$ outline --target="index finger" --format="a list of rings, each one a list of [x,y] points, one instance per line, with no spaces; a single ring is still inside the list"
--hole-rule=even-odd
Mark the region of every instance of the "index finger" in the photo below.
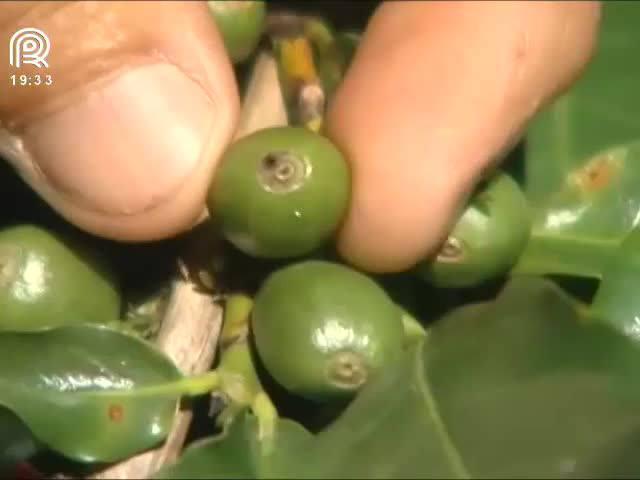
[[[583,70],[593,52],[600,15],[599,2],[392,2],[384,3],[373,16],[349,71],[337,92],[327,116],[328,134],[351,161],[353,182],[352,203],[339,240],[339,250],[349,262],[368,271],[389,272],[405,270],[435,250],[452,226],[456,214],[485,168],[518,139],[529,120],[550,99],[567,88]]]

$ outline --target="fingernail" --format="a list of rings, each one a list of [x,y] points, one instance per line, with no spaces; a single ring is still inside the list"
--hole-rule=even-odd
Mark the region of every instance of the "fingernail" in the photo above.
[[[202,148],[214,121],[213,104],[202,88],[173,65],[163,64],[143,66],[122,74],[110,82],[83,96],[74,103],[55,113],[30,125],[26,130],[23,139],[26,149],[47,183],[61,195],[65,195],[79,207],[109,214],[135,214],[151,208],[164,200],[180,187],[199,162]]]

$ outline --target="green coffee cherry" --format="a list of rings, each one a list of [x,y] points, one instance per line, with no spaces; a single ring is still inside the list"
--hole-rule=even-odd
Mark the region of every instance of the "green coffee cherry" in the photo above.
[[[209,0],[208,5],[221,34],[227,51],[233,63],[241,63],[249,57],[257,46],[264,30],[266,15],[266,5],[264,1],[233,1],[229,0],[213,1]]]
[[[210,212],[225,236],[236,248],[254,257],[283,258],[306,255],[324,245],[334,234],[346,211],[350,192],[350,174],[343,156],[327,138],[300,127],[273,127],[256,132],[239,140],[229,148],[223,157],[211,187],[207,201]]]
[[[76,323],[108,323],[120,318],[121,300],[115,277],[95,251],[91,250],[78,238],[53,232],[35,225],[26,224],[0,228],[0,330],[30,331]]]
[[[265,367],[275,380],[292,393],[318,401],[351,397],[383,368],[396,359],[403,349],[404,333],[401,311],[383,289],[370,277],[341,264],[316,260],[305,260],[285,267],[271,274],[263,284],[255,297],[251,325],[257,352]]]
[[[499,173],[490,178],[474,195],[436,257],[422,262],[417,267],[418,274],[428,282],[441,287],[471,287],[506,273],[520,256],[529,238],[531,227],[531,214],[526,198],[517,183],[505,173]]]

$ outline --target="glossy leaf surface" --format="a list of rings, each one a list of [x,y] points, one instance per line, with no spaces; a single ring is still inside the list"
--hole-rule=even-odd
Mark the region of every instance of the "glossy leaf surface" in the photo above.
[[[640,77],[640,64],[634,61],[640,42],[637,26],[640,21],[640,9],[632,2],[602,2],[602,24],[595,55],[584,74],[570,90],[539,115],[530,127],[527,136],[527,190],[532,199],[539,201],[560,188],[567,172],[599,152],[617,145],[624,144],[640,139],[640,131],[637,125],[637,117],[640,110],[640,93],[637,87]]]
[[[514,271],[538,274],[554,273],[601,279],[604,266],[611,255],[616,254],[621,241],[640,222],[640,141],[613,147],[586,159],[586,163],[567,172],[561,189],[534,205],[534,221],[529,241]]]
[[[251,414],[242,414],[231,426],[226,436],[203,440],[187,448],[178,462],[161,470],[154,478],[161,479],[176,479],[191,478],[195,479],[270,478],[280,478],[287,475],[292,466],[310,453],[308,449],[313,438],[304,428],[289,420],[279,420],[276,428],[275,441],[269,449],[257,440],[257,421]]]
[[[623,240],[618,248],[605,265],[602,280],[591,305],[592,310],[616,328],[635,339],[640,341],[640,297],[637,292],[637,287],[640,281],[640,229],[636,228]]]
[[[538,115],[527,131],[525,191],[536,212],[532,234],[530,241],[514,271],[538,274],[552,273],[601,279],[604,268],[622,240],[640,220],[640,132],[636,119],[640,111],[640,96],[637,87],[640,81],[640,66],[628,60],[635,57],[640,41],[636,25],[640,20],[640,10],[630,2],[603,2],[603,17],[596,54],[583,76],[569,91]]]
[[[277,444],[278,461],[260,464],[254,426],[238,423],[226,439],[187,453],[176,468],[164,473],[163,478],[345,478],[605,478],[638,475],[640,459],[634,452],[640,439],[640,383],[636,382],[640,359],[640,347],[630,339],[588,313],[586,309],[549,281],[533,278],[513,279],[493,302],[462,307],[432,325],[426,340],[418,344],[376,381],[368,385],[335,423],[315,436],[301,435],[300,429],[287,422]]]
[[[17,414],[43,444],[55,451],[76,460],[109,462],[124,458],[151,447],[164,439],[172,421],[178,396],[136,396],[136,388],[164,383],[179,379],[181,375],[169,360],[146,343],[131,336],[104,327],[81,325],[34,333],[1,333],[0,338],[0,350],[4,358],[11,359],[0,364],[0,404]]]

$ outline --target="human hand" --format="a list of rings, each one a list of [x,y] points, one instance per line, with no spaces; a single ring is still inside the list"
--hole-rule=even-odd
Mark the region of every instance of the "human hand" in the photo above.
[[[589,2],[389,2],[382,5],[372,19],[351,68],[336,95],[327,116],[328,135],[343,150],[353,169],[353,200],[339,239],[339,250],[350,263],[371,271],[399,271],[407,268],[435,250],[452,225],[457,212],[485,168],[515,143],[534,114],[556,95],[567,89],[583,70],[593,52],[599,20],[599,3]],[[238,115],[238,95],[230,64],[205,2],[17,2],[4,4],[0,17],[0,30],[6,41],[20,27],[37,25],[48,33],[54,46],[49,57],[54,84],[46,88],[0,89],[0,144],[14,148],[10,160],[31,186],[69,221],[93,233],[122,240],[144,240],[168,237],[191,227],[202,214],[205,195],[218,159],[232,137]],[[9,78],[7,49],[0,54],[0,72]]]

